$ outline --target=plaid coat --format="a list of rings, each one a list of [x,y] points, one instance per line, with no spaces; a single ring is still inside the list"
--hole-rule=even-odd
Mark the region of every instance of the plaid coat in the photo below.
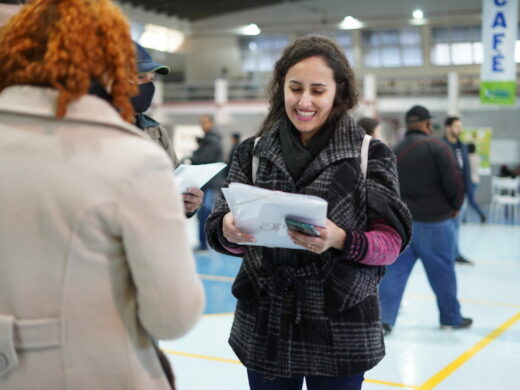
[[[231,292],[238,300],[229,342],[240,360],[247,368],[264,373],[265,377],[290,377],[308,375],[348,376],[370,369],[382,359],[385,352],[381,326],[377,287],[384,273],[384,267],[367,266],[347,259],[348,247],[343,252],[332,248],[320,255],[301,250],[248,246]],[[363,178],[360,166],[360,152],[364,131],[356,126],[349,116],[345,114],[327,147],[314,159],[296,182],[291,178],[282,156],[277,126],[263,134],[255,148],[253,137],[239,144],[231,166],[227,182],[239,182],[252,185],[251,172],[253,150],[259,158],[256,185],[268,189],[319,196],[328,201],[328,218],[346,231],[366,231],[369,217],[381,217],[394,226],[403,239],[403,250],[409,241],[411,229],[411,218],[407,208],[400,200],[394,154],[381,142],[375,139],[370,142],[367,180]],[[206,224],[207,240],[215,250],[231,255],[221,243],[227,243],[221,232],[222,218],[229,210],[225,199],[220,195]]]

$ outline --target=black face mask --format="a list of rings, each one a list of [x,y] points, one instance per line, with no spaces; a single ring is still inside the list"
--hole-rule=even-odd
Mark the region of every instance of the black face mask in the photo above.
[[[131,102],[136,113],[142,113],[148,110],[151,105],[152,101],[155,91],[155,87],[153,82],[147,82],[149,83],[139,84],[139,94],[131,98]]]

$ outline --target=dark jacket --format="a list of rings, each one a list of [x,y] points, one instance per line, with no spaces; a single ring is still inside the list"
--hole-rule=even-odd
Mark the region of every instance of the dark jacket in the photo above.
[[[471,166],[469,160],[468,150],[467,145],[459,140],[454,144],[449,141],[445,136],[443,140],[449,145],[453,152],[458,166],[461,171],[464,187],[464,192],[467,193],[471,188],[472,183],[471,176]],[[461,151],[462,163],[462,168],[460,165],[459,161],[457,157],[457,150],[459,147]]]
[[[221,144],[221,135],[215,130],[212,129],[205,133],[204,137],[198,139],[198,148],[193,152],[191,160],[193,165],[205,164],[219,162],[223,162],[223,152]]]
[[[210,129],[203,137],[197,140],[199,145],[197,149],[193,153],[191,159],[192,164],[195,165],[205,164],[219,162],[223,162],[223,150],[221,144],[221,136],[215,129]],[[225,179],[225,172],[221,172],[203,187],[203,189],[218,189],[222,187]]]
[[[405,138],[394,147],[397,158],[397,167],[399,174],[399,180],[402,199],[406,203],[412,214],[414,220],[425,222],[438,222],[443,221],[451,217],[452,211],[460,209],[463,201],[463,186],[461,174],[451,148],[442,140],[434,138],[418,130],[411,130],[406,133]]]
[[[346,256],[350,248],[346,242],[344,251],[331,249],[320,255],[301,250],[247,246],[240,269],[231,290],[238,301],[229,343],[245,367],[264,373],[267,376],[291,377],[305,375],[345,376],[365,371],[376,365],[384,355],[377,287],[384,273],[384,267],[367,266],[354,262]],[[365,181],[360,166],[360,152],[364,131],[355,125],[350,117],[345,116],[327,146],[309,165],[295,183],[288,170],[282,156],[277,126],[263,134],[255,149],[253,137],[240,144],[234,156],[227,182],[238,182],[253,185],[251,176],[253,151],[259,158],[256,185],[268,189],[319,196],[328,201],[327,217],[346,231],[367,231],[369,215],[384,218],[400,232],[405,248],[410,238],[411,216],[399,196],[394,154],[379,140],[371,140],[367,176]],[[222,236],[222,219],[229,209],[223,197],[219,195],[212,213],[206,223],[207,240],[215,250],[231,255],[221,243],[228,244]]]

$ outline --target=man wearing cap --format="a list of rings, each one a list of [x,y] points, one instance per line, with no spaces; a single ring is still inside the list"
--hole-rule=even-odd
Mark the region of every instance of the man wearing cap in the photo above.
[[[136,114],[135,121],[135,125],[146,133],[153,140],[163,147],[173,161],[175,167],[179,164],[173,148],[167,132],[165,128],[152,118],[144,113],[150,108],[155,91],[154,79],[156,74],[167,75],[171,71],[167,66],[156,63],[148,52],[138,43],[134,41],[137,57],[138,78],[139,88],[139,94],[135,96],[131,99]],[[183,196],[185,211],[187,216],[191,217],[200,206],[204,195],[200,189],[191,186]]]
[[[432,124],[430,112],[424,106],[414,106],[405,115],[407,131],[403,140],[397,144],[394,150],[396,154],[401,196],[409,208],[413,218],[413,235],[409,246],[388,269],[379,287],[384,332],[389,333],[394,325],[397,317],[399,307],[408,278],[418,257],[422,260],[430,284],[435,294],[440,314],[440,324],[443,329],[456,329],[467,328],[472,324],[472,320],[462,316],[459,302],[457,298],[457,285],[454,265],[453,252],[455,236],[451,218],[456,215],[463,202],[463,187],[461,175],[453,154],[448,145],[443,141],[432,137]]]

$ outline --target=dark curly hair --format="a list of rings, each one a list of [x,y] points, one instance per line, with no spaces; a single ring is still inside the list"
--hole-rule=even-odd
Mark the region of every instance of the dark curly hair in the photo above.
[[[355,76],[350,64],[343,51],[333,40],[327,37],[318,35],[309,35],[297,39],[286,47],[281,57],[275,65],[272,77],[267,89],[270,105],[269,112],[262,125],[257,135],[261,135],[286,115],[284,101],[284,87],[285,77],[289,69],[299,62],[307,58],[316,56],[322,58],[332,70],[336,84],[336,92],[332,109],[324,126],[335,128],[340,118],[343,114],[357,105],[358,99],[358,94],[355,82]]]
[[[97,82],[110,92],[113,104],[125,120],[132,122],[135,115],[129,98],[138,93],[135,53],[128,24],[121,11],[108,0],[31,0],[16,15],[11,18],[0,34],[0,91],[12,85],[33,85],[50,87],[59,91],[56,116],[61,118],[65,115],[68,104],[88,93],[93,81]]]

